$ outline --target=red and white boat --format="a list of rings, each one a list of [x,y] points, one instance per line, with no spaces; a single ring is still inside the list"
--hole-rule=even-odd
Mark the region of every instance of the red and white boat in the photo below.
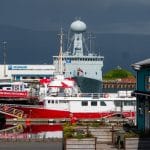
[[[29,89],[27,85],[27,83],[21,82],[0,82],[0,99],[4,98],[2,99],[17,98],[26,98],[28,97],[28,93]]]
[[[26,98],[28,95],[28,88],[26,83],[22,82],[0,82],[0,98]]]
[[[42,99],[43,103],[42,105],[0,105],[0,113],[4,114],[8,117],[24,118],[41,119],[73,119],[77,120],[84,119],[96,119],[105,118],[113,116],[117,114],[120,114],[127,118],[134,119],[135,116],[136,98],[131,96],[131,91],[120,91],[117,93],[81,93],[79,92],[79,88],[76,84],[74,80],[72,79],[66,78],[65,80],[64,76],[59,74],[54,77],[56,78],[51,79],[49,83],[45,84],[45,89],[44,91],[46,92]]]
[[[37,99],[38,101],[38,94],[35,88],[30,88],[28,84],[21,81],[16,81],[14,82],[9,81],[5,82],[0,82],[0,102],[3,103],[31,103],[33,101],[34,103]]]

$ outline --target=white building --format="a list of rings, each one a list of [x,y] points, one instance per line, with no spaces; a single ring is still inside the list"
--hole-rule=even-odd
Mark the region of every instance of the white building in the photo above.
[[[55,67],[52,65],[48,65],[42,64],[44,65],[39,64],[41,65],[21,64],[9,64],[5,65],[0,65],[0,79],[4,79],[19,80],[24,80],[37,79],[48,78],[52,76],[53,76],[53,75],[55,71]]]

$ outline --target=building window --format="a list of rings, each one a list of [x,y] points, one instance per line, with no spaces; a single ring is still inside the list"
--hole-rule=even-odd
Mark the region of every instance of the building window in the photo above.
[[[82,106],[88,106],[88,101],[82,101]]]
[[[91,106],[97,106],[97,101],[91,101]]]
[[[145,79],[145,90],[150,91],[150,76],[146,76]]]

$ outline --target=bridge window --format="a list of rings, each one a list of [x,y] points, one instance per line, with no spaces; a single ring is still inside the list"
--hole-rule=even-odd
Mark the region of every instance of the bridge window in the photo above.
[[[100,101],[100,105],[102,106],[106,106],[106,103],[104,101]]]
[[[91,106],[97,106],[97,101],[91,101]]]
[[[135,104],[135,102],[133,101],[124,101],[124,106],[134,106]]]
[[[3,84],[5,85],[0,85],[0,89],[4,89],[2,88],[6,87],[4,88],[9,87],[10,89],[11,85],[7,84]]]
[[[65,100],[60,100],[59,103],[67,103],[67,101]]]
[[[116,107],[120,107],[121,105],[121,101],[114,101]]]
[[[82,101],[82,106],[88,106],[88,101]]]

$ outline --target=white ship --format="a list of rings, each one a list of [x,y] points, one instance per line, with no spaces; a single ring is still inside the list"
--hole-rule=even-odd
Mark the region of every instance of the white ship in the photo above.
[[[85,36],[87,27],[85,23],[84,22],[80,20],[75,20],[70,26],[70,30],[71,28],[69,42],[66,52],[62,50],[62,59],[61,57],[62,63],[62,68],[60,68],[60,64],[58,63],[60,58],[59,56],[53,56],[53,63],[56,68],[57,72],[59,69],[63,73],[65,77],[70,77],[75,79],[82,92],[86,93],[93,92],[91,93],[96,93],[101,92],[102,74],[103,61],[104,57],[96,54],[89,49],[87,47]]]

